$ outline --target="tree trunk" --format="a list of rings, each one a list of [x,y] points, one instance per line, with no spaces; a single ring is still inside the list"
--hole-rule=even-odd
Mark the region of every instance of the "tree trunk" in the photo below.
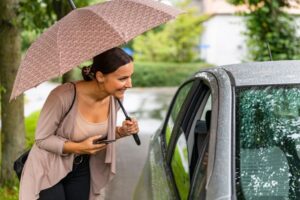
[[[68,0],[54,0],[53,3],[53,5],[54,11],[57,17],[57,20],[59,20],[69,13],[72,10],[71,7],[67,1]],[[62,83],[70,82],[75,80],[74,75],[74,70],[72,70],[66,73],[62,76]]]
[[[7,184],[12,183],[16,180],[13,168],[13,162],[20,154],[24,150],[25,144],[24,112],[24,104],[22,95],[15,100],[9,102],[10,95],[12,90],[13,82],[15,78],[18,67],[19,67],[21,55],[21,47],[20,30],[19,30],[17,17],[15,12],[18,4],[18,0],[1,0],[0,3],[0,72],[0,78],[2,90],[1,91],[1,108],[2,130],[1,137],[2,135],[2,158],[0,174],[0,179],[2,184]]]

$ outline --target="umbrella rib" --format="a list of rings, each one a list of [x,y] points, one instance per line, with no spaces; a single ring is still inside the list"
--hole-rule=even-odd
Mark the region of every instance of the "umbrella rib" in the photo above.
[[[56,41],[56,45],[58,49],[58,53],[57,51],[59,59],[58,61],[59,61],[57,68],[58,73],[59,71],[59,75],[60,77],[62,73],[61,72],[61,54],[60,47],[58,41],[58,39],[60,35],[60,24],[58,24],[58,27]],[[56,22],[59,23],[59,22],[60,21]]]

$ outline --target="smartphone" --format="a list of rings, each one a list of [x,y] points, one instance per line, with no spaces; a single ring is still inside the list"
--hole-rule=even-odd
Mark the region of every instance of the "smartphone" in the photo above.
[[[108,140],[100,138],[100,139],[93,140],[93,144],[108,144],[112,142],[113,142],[117,141],[115,139],[111,140]]]

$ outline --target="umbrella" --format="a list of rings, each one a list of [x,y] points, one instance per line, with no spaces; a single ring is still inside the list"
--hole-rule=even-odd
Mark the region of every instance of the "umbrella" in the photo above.
[[[57,22],[47,30],[31,45],[22,61],[17,74],[10,99],[15,98],[26,90],[36,86],[45,81],[63,74],[84,61],[91,59],[96,55],[109,49],[120,45],[126,43],[138,35],[148,30],[173,19],[183,11],[156,1],[150,0],[113,0],[102,3],[74,10]]]

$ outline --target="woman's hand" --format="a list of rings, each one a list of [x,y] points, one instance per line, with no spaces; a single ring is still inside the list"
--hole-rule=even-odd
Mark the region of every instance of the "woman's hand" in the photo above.
[[[93,144],[93,141],[97,139],[101,138],[101,136],[92,136],[94,137],[90,137],[83,141],[78,143],[72,142],[69,141],[64,144],[64,153],[68,153],[85,154],[96,154],[97,152],[102,150],[106,148],[108,146],[105,144]]]
[[[117,132],[120,137],[123,137],[128,136],[133,134],[137,134],[139,132],[139,128],[138,123],[136,119],[132,118],[132,120],[127,120],[123,121],[122,125],[121,127],[117,127]]]

